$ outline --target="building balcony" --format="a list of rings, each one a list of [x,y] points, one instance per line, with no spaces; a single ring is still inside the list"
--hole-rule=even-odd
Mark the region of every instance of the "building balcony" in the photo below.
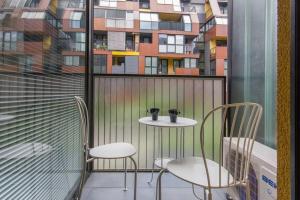
[[[185,24],[180,22],[174,22],[166,21],[163,21],[159,22],[158,26],[159,30],[169,30],[182,31],[186,31],[185,28]],[[187,31],[192,31],[189,29],[187,29]]]

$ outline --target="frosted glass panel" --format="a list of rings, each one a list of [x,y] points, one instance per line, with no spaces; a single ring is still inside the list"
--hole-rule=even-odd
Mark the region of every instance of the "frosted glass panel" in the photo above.
[[[264,109],[263,118],[258,131],[257,140],[276,149],[277,144],[276,123],[276,82],[277,76],[276,72],[277,60],[277,1],[267,0],[253,0],[251,1],[237,0],[233,4],[233,12],[230,13],[233,21],[232,32],[232,58],[228,73],[231,78],[231,102],[236,102],[249,101],[256,102],[262,105]]]
[[[94,137],[99,139],[94,141],[96,145],[111,142],[131,142],[136,148],[138,153],[134,157],[139,165],[139,169],[151,169],[153,158],[154,143],[158,146],[157,130],[155,140],[153,127],[147,127],[138,123],[138,119],[147,115],[146,110],[155,106],[161,109],[160,115],[168,115],[168,108],[176,108],[180,110],[183,117],[193,118],[199,122],[203,120],[204,115],[214,108],[224,103],[224,79],[220,78],[201,78],[197,77],[184,78],[155,77],[151,76],[144,77],[128,76],[122,77],[106,76],[95,76],[95,85],[94,108],[97,108],[94,113],[94,124],[97,126]],[[184,136],[184,156],[200,155],[200,122],[193,128],[186,128]],[[163,156],[171,156],[175,158],[179,153],[179,142],[176,130],[170,129],[163,129],[163,136],[164,145]],[[123,169],[123,162],[118,162],[106,160],[94,164],[94,170],[107,169]],[[213,141],[213,134],[207,138],[205,147],[209,153],[208,158],[213,158],[213,152],[218,152],[218,145],[212,145]],[[220,127],[220,118],[216,117],[209,124],[206,130],[211,130],[211,126]],[[145,71],[146,75],[151,73],[150,68],[146,67]],[[156,68],[152,68],[152,74],[156,73]],[[215,138],[218,138],[218,133],[215,133]]]

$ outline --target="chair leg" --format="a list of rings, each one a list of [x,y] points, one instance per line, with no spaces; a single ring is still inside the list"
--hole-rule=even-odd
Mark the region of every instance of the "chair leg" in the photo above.
[[[154,174],[154,166],[155,168],[154,163],[154,159],[153,161],[151,173],[151,177],[149,181],[146,182],[149,184],[151,184],[153,180]]]
[[[162,193],[161,189],[162,190],[161,182],[161,178],[165,170],[166,169],[162,169],[159,174],[157,178],[156,189],[156,200],[162,200],[162,194],[160,193]]]
[[[211,200],[212,200],[212,195],[211,190],[209,190],[205,188],[204,189],[204,200],[208,200],[206,199]]]
[[[123,191],[128,191],[127,184],[127,158],[124,158],[124,164],[125,168],[124,175],[124,187]]]
[[[251,200],[250,186],[250,184],[248,180],[246,183],[246,200]]]
[[[212,195],[211,191],[208,191],[208,200],[212,200]]]
[[[79,189],[78,194],[78,198],[76,199],[80,200],[81,198],[81,194],[83,189],[84,179],[85,181],[86,167],[87,164],[85,160],[83,166],[83,167],[81,175]],[[85,159],[85,154],[84,157]]]
[[[135,169],[134,176],[134,200],[138,199],[137,198],[137,165],[135,161],[132,157],[129,157],[133,163],[134,165],[134,171]]]

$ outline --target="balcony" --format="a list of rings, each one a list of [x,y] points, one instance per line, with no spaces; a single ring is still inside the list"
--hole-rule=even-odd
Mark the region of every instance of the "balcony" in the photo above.
[[[170,30],[181,31],[185,31],[185,24],[180,22],[163,21],[162,21],[160,22],[159,23],[159,30]]]
[[[99,50],[107,50],[108,48],[107,40],[96,40],[94,43],[94,49]]]
[[[284,67],[276,67],[277,59],[272,42],[282,44],[275,38],[277,26],[270,13],[257,12],[256,16],[236,7],[234,24],[230,38],[231,49],[228,70],[230,74],[228,84],[224,76],[192,76],[196,65],[195,47],[191,44],[195,36],[186,32],[191,37],[174,40],[159,40],[155,37],[151,38],[152,44],[163,43],[165,50],[163,54],[144,54],[137,52],[123,52],[141,50],[144,46],[151,45],[144,43],[137,49],[139,29],[120,39],[117,33],[113,39],[116,48],[122,46],[122,51],[102,52],[98,51],[93,55],[93,48],[106,51],[108,45],[105,37],[95,37],[96,42],[92,45],[93,19],[83,30],[61,28],[57,38],[57,29],[42,29],[38,35],[43,35],[43,48],[36,44],[30,45],[19,35],[9,34],[8,31],[27,32],[29,27],[34,27],[35,23],[29,23],[24,27],[13,27],[18,19],[16,14],[24,12],[23,8],[15,5],[17,1],[4,1],[12,8],[3,10],[2,17],[4,12],[10,12],[10,17],[5,18],[10,26],[4,26],[0,36],[2,44],[0,64],[0,200],[72,200],[76,199],[93,200],[112,200],[133,199],[134,170],[137,166],[138,175],[136,200],[155,200],[156,186],[162,186],[164,200],[196,200],[213,194],[213,200],[230,199],[226,193],[235,194],[234,199],[245,199],[246,193],[254,200],[266,200],[258,195],[269,195],[273,198],[277,193],[277,162],[276,158],[277,132],[279,137],[278,146],[285,148],[290,133],[285,128],[290,125],[289,116],[290,105],[285,104],[290,101],[289,56],[290,45],[279,45],[277,54],[288,60]],[[243,176],[248,180],[233,188],[216,190],[208,193],[202,188],[195,186],[199,181],[209,181],[208,172],[216,169],[215,165],[210,165],[203,170],[198,166],[204,164],[198,162],[192,167],[182,166],[176,169],[180,171],[179,175],[168,170],[159,182],[161,166],[166,167],[166,158],[179,163],[192,156],[197,156],[197,161],[205,161],[205,157],[218,163],[219,171],[228,170],[227,178],[214,173],[211,180],[220,185],[225,181],[230,181],[232,176]],[[96,159],[90,154],[95,146],[104,145],[116,142],[125,142],[137,152],[130,152],[130,158],[137,162],[129,162],[127,158],[117,156],[111,157],[100,156]],[[205,117],[208,113],[222,105],[247,101],[254,101],[264,106],[263,123],[259,125],[261,106],[255,111],[244,114],[249,108],[237,107],[235,111],[227,113],[227,109],[212,114],[210,119]],[[39,9],[51,13],[57,17],[69,18],[68,12],[78,9],[68,9],[66,13],[56,2],[41,0]],[[240,151],[238,141],[228,140],[228,133],[235,137],[248,132],[255,134],[258,129],[257,139],[254,144]],[[155,107],[160,109],[159,116],[165,115],[164,124],[153,125],[154,121],[150,118],[147,125],[138,121],[143,117],[150,116],[148,110]],[[156,28],[181,29],[181,25],[168,22],[172,17],[165,16],[165,24],[153,24]],[[258,20],[251,17],[264,15],[266,24],[256,24],[256,29],[248,29],[252,24],[242,24]],[[109,70],[107,66],[121,68],[126,74],[104,75],[100,73]],[[178,110],[180,119],[185,118],[183,124],[170,122],[170,116],[175,117],[175,111],[170,112],[171,107]],[[205,54],[205,70],[217,70],[217,63],[210,63],[209,55]],[[146,67],[150,73],[174,71],[175,65],[177,75],[144,75]],[[203,176],[191,177],[189,182],[180,181],[178,177],[187,176],[195,172],[201,172]],[[16,41],[23,43],[20,47],[13,45],[9,49],[17,52],[5,52],[5,46]],[[287,21],[279,17],[278,30],[283,30]],[[246,41],[249,36],[255,36],[255,44],[266,44],[258,47]],[[123,13],[113,9],[104,9],[114,11],[110,14],[119,16],[124,19]],[[288,179],[283,172],[287,167],[279,170],[280,180]],[[279,166],[285,166],[287,159],[279,159]],[[79,185],[84,185],[82,196],[78,195]],[[77,105],[74,97],[81,97],[82,101]],[[227,146],[233,143],[238,147],[234,150]],[[244,153],[251,152],[253,146],[253,155],[240,156]],[[104,2],[116,6],[116,0]],[[182,70],[182,65],[190,70],[189,74]],[[86,179],[82,179],[82,172],[88,172]],[[248,192],[242,187],[246,182],[249,187]],[[212,54],[218,55],[218,49],[212,49]],[[78,0],[80,13],[83,0]],[[243,125],[231,127],[230,122]],[[69,1],[64,1],[63,6],[67,7]],[[187,126],[186,120],[194,123]],[[250,172],[240,173],[247,168]],[[240,3],[247,9],[248,4]],[[130,2],[138,7],[138,2]],[[280,190],[286,189],[279,184]],[[97,65],[98,71],[92,70]],[[133,15],[133,11],[125,14]],[[277,82],[279,85],[277,98]],[[250,121],[256,122],[249,126]],[[129,2],[121,1],[124,5]],[[261,1],[256,1],[252,6]],[[247,34],[243,35],[245,29]]]

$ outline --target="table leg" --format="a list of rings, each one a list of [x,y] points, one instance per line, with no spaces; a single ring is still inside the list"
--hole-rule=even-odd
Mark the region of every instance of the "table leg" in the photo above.
[[[128,191],[127,184],[127,158],[124,158],[123,162],[124,162],[125,169],[124,174],[124,187],[123,191]]]
[[[183,134],[184,136],[183,132],[183,128],[181,128],[180,135],[180,143],[179,141],[180,145],[180,151],[179,155],[180,155],[179,159],[183,158],[183,150],[184,152],[183,147]]]
[[[160,138],[161,146],[161,153],[160,151],[161,155],[161,167],[163,170],[163,139],[162,134],[163,136],[162,132],[162,128],[160,128],[160,136],[161,140]]]

